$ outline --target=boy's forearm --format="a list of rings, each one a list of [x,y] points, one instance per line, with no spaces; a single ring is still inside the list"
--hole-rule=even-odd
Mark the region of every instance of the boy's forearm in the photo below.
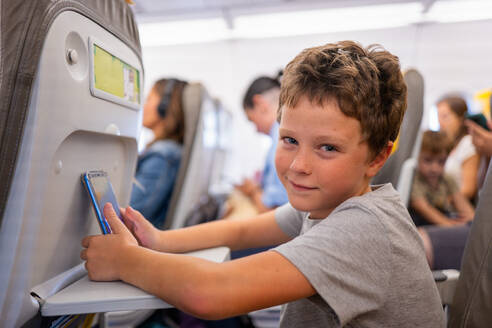
[[[232,249],[237,249],[236,243],[239,237],[240,231],[240,225],[233,221],[225,220],[221,220],[174,230],[168,230],[160,232],[158,244],[156,250],[164,252],[177,253],[182,253],[202,249],[220,246],[226,246]]]
[[[432,206],[422,199],[417,200],[412,202],[412,207],[426,220],[431,223],[438,225],[451,225],[452,221],[441,213],[441,212]]]
[[[161,253],[142,247],[130,247],[124,255],[120,256],[118,266],[121,280],[138,287],[164,300],[175,307],[197,316],[206,316],[210,309],[212,299],[207,296],[207,291],[212,290],[219,293],[220,284],[216,284],[219,271],[215,268],[220,264],[182,255]]]
[[[161,253],[138,246],[130,246],[125,249],[125,254],[118,257],[117,264],[120,279],[138,287],[160,298],[181,310],[203,319],[219,319],[236,315],[314,295],[315,291],[303,274],[290,262],[277,252],[269,251],[225,263],[215,263],[185,255]]]
[[[453,196],[454,204],[458,212],[460,217],[466,218],[468,219],[472,219],[474,215],[474,210],[472,206],[468,200],[460,193],[458,192],[454,195]]]
[[[181,253],[195,250],[220,246],[226,246],[233,250],[238,250],[247,248],[258,247],[280,244],[290,239],[279,227],[276,222],[274,211],[270,211],[253,218],[243,219],[221,220],[176,230],[169,230],[160,232],[158,245],[154,248],[159,251],[175,253]]]
[[[430,222],[439,225],[449,225],[451,224],[451,220],[437,210],[433,208],[428,211],[427,212],[425,216]]]

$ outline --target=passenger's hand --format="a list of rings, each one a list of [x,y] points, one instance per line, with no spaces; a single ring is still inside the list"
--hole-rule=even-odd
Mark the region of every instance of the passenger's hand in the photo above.
[[[121,215],[126,225],[141,246],[152,249],[156,249],[158,238],[159,230],[152,225],[149,221],[145,219],[143,215],[138,211],[129,206],[125,209],[120,209]]]
[[[120,280],[121,267],[124,256],[129,247],[138,247],[138,243],[131,233],[119,219],[110,203],[106,203],[104,207],[104,214],[112,230],[111,234],[91,236],[85,237],[82,241],[82,245],[85,249],[81,253],[80,258],[86,261],[85,267],[91,280],[103,281]]]
[[[259,188],[257,184],[250,179],[245,179],[241,185],[236,185],[236,188],[240,191],[246,196],[251,198],[252,196],[258,189]]]
[[[465,123],[468,129],[468,131],[472,138],[472,141],[477,151],[481,155],[488,156],[492,156],[492,132],[486,130],[479,125],[474,122],[470,120],[466,120]],[[487,122],[488,127],[492,130],[492,120]]]

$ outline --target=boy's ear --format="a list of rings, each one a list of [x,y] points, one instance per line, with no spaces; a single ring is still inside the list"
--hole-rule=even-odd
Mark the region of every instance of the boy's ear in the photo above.
[[[370,162],[367,174],[370,178],[374,177],[379,171],[385,163],[391,153],[393,145],[393,142],[389,141],[386,147],[380,151],[380,153],[374,157],[372,161]]]

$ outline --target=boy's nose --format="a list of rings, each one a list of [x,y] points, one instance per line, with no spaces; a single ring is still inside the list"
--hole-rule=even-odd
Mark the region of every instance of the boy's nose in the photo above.
[[[440,163],[436,162],[435,162],[433,163],[432,164],[431,169],[435,172],[440,171],[442,169],[442,165]]]
[[[300,150],[297,153],[293,159],[290,166],[290,169],[298,173],[307,174],[311,174],[311,162],[309,157],[305,152]]]

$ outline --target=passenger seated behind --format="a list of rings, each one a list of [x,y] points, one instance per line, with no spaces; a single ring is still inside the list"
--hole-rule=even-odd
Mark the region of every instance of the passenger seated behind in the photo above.
[[[458,226],[444,227],[439,227],[425,226],[419,229],[419,231],[423,240],[429,265],[431,269],[439,270],[448,269],[460,269],[462,258],[471,226],[473,220],[467,224]],[[488,131],[472,121],[468,120],[465,123],[468,128],[474,144],[478,153],[485,158],[492,156],[492,132]],[[488,120],[487,125],[492,130],[492,122]]]
[[[477,192],[477,179],[480,162],[480,158],[476,151],[471,139],[471,136],[467,134],[467,129],[465,125],[465,121],[468,108],[464,99],[457,96],[448,96],[441,99],[437,104],[438,114],[438,118],[441,130],[445,132],[452,141],[452,149],[445,165],[445,172],[453,177],[457,183],[460,191],[467,198],[473,202]]]
[[[390,184],[371,186],[370,182],[387,160],[399,130],[406,106],[406,88],[397,57],[376,46],[365,48],[352,41],[344,41],[304,50],[287,65],[281,86],[279,143],[275,162],[279,177],[286,189],[290,203],[256,217],[234,220],[220,220],[176,230],[160,231],[147,222],[141,214],[129,207],[121,211],[125,226],[108,203],[103,210],[114,233],[83,238],[81,255],[91,280],[121,280],[134,285],[195,316],[212,319],[227,317],[285,303],[279,327],[444,327],[444,316],[437,288],[426,262],[421,239],[398,193]],[[227,246],[234,250],[269,245],[281,245],[271,250],[223,263],[212,262],[178,253],[218,246]]]
[[[279,125],[277,121],[277,112],[279,100],[280,88],[280,83],[278,77],[274,79],[266,76],[262,76],[255,79],[248,88],[243,99],[243,107],[249,120],[254,123],[259,132],[270,136],[272,142],[267,154],[260,185],[250,179],[245,179],[242,184],[236,187],[246,196],[251,200],[259,213],[265,212],[288,202],[287,194],[277,175],[274,162],[275,152],[278,141],[278,131]]]
[[[446,226],[461,224],[465,223],[473,219],[474,211],[470,203],[459,190],[456,183],[452,177],[444,173],[444,167],[452,144],[443,132],[426,131],[423,135],[417,170],[413,182],[410,200],[410,212],[414,221],[417,226],[429,224],[435,225]]]
[[[155,227],[159,228],[163,225],[179,168],[181,157],[184,134],[184,119],[182,99],[183,90],[187,82],[174,79],[161,79],[154,84],[144,104],[143,119],[143,126],[152,130],[154,138],[138,159],[135,177],[136,181],[132,191],[130,205],[144,215]]]

